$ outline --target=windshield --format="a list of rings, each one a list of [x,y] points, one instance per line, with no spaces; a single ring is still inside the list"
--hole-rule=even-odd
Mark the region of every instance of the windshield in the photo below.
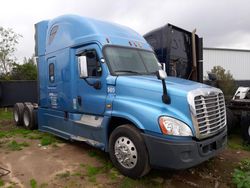
[[[148,74],[153,74],[157,71],[159,70],[158,61],[153,52],[143,50],[139,49],[129,48],[110,46],[109,46],[104,49],[104,54],[109,67],[112,74],[116,75],[133,74],[131,75],[139,74],[137,75]]]

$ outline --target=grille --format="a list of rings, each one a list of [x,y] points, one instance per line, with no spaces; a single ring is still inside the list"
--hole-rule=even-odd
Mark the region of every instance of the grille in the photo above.
[[[195,110],[196,114],[196,118],[198,125],[198,129],[200,137],[206,137],[210,135],[216,134],[218,131],[226,126],[226,117],[225,106],[224,97],[222,93],[216,93],[218,94],[208,95],[209,96],[199,95],[194,97]]]

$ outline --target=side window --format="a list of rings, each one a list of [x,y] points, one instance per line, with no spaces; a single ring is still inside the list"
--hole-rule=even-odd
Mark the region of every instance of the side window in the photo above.
[[[100,77],[102,75],[102,71],[100,62],[97,55],[96,51],[92,50],[94,51],[87,52],[86,55],[87,59],[87,63],[88,75],[91,77]]]
[[[50,63],[49,66],[49,80],[52,84],[55,80],[54,69],[54,63]]]

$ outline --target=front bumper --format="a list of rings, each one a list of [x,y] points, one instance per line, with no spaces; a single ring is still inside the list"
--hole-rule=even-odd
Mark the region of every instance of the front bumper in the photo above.
[[[189,140],[187,141],[181,140],[165,139],[150,135],[146,134],[143,134],[144,139],[148,150],[150,161],[150,165],[153,167],[158,168],[181,169],[185,169],[199,164],[205,161],[214,156],[224,148],[225,148],[227,141],[227,131],[225,130],[217,135],[202,141]]]

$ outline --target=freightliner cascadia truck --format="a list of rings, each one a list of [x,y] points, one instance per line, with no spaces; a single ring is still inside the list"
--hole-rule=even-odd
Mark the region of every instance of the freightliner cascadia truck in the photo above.
[[[156,56],[158,60],[162,65],[168,76],[172,76],[195,81],[203,83],[203,72],[203,45],[202,38],[195,34],[196,29],[191,32],[187,31],[181,28],[175,26],[171,24],[167,24],[145,34],[144,37],[154,50]],[[226,106],[226,111],[227,129],[228,133],[238,126],[241,130],[242,137],[246,143],[250,143],[250,87],[239,87],[232,98],[232,99],[227,101]],[[208,76],[208,80],[204,80],[205,83],[212,86],[218,87],[218,80],[216,79],[216,75],[209,73]]]
[[[167,77],[166,73],[160,68],[158,61],[151,47],[141,35],[129,28],[121,25],[73,15],[66,15],[51,20],[38,22],[35,26],[35,53],[38,65],[39,99],[38,104],[24,103],[17,103],[14,107],[14,118],[17,125],[30,129],[37,128],[41,131],[48,132],[69,140],[83,141],[108,153],[113,164],[123,175],[135,178],[142,177],[152,168],[185,169],[196,165],[214,156],[225,147],[227,141],[226,118],[224,97],[221,90],[200,83],[174,77]]]

